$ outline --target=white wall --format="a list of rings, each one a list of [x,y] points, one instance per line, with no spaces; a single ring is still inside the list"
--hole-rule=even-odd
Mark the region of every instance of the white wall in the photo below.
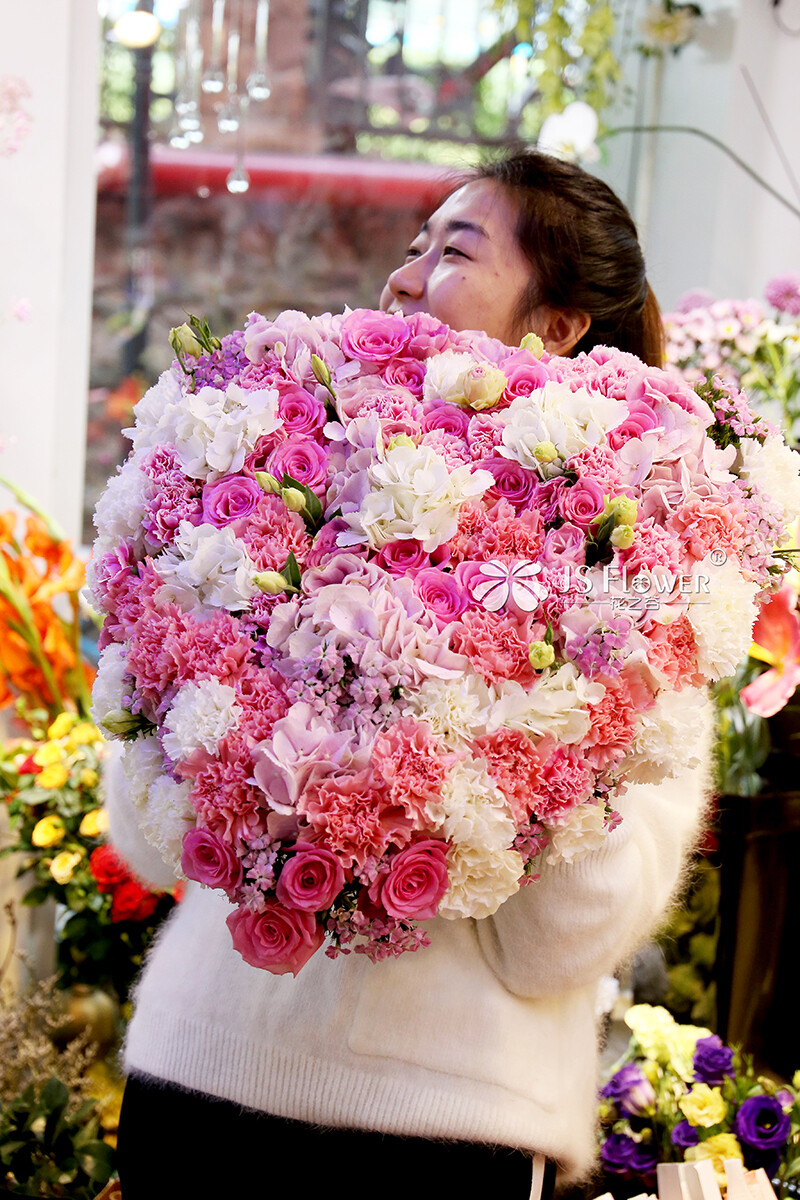
[[[0,39],[0,74],[22,77],[32,94],[26,105],[33,118],[33,127],[16,155],[0,161],[0,315],[6,315],[12,302],[24,298],[30,302],[33,317],[26,323],[6,319],[0,327],[0,438],[5,447],[0,456],[0,472],[33,493],[76,543],[80,532],[88,377],[95,200],[94,155],[96,123],[99,34],[96,0],[38,0],[3,5],[3,35]],[[1,494],[0,506],[6,507],[7,493]]]

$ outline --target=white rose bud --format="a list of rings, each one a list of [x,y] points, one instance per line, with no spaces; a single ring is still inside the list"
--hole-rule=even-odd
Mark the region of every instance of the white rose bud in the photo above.
[[[529,661],[534,670],[542,670],[550,666],[554,662],[555,654],[553,646],[545,641],[536,641],[531,644],[529,648]]]
[[[386,449],[390,451],[400,446],[404,446],[412,448],[416,448],[417,443],[408,434],[395,434],[390,440]]]
[[[492,408],[497,404],[506,388],[508,383],[506,375],[498,368],[486,363],[475,363],[464,375],[464,396],[467,402],[473,409],[480,411]]]
[[[543,441],[536,444],[534,448],[534,455],[538,462],[545,464],[553,463],[559,456],[558,449],[552,441]]]
[[[522,339],[520,343],[520,348],[527,350],[534,355],[537,359],[541,358],[544,351],[544,345],[542,339],[536,334],[529,332]]]

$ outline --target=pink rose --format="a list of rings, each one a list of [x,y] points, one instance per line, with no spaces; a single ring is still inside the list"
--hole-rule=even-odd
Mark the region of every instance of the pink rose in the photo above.
[[[500,365],[508,380],[504,395],[505,400],[510,403],[519,396],[527,396],[542,388],[551,377],[551,373],[544,362],[538,360],[528,351],[520,350],[503,361]]]
[[[248,517],[255,511],[264,493],[255,479],[245,475],[229,475],[204,485],[202,495],[202,521],[220,528],[240,519]]]
[[[401,920],[406,919],[424,920],[434,917],[438,910],[438,906],[448,887],[448,877],[446,863],[447,844],[433,839],[425,839],[412,844],[391,858],[389,872],[378,875],[369,890],[370,899],[381,906],[389,915]]]
[[[281,482],[285,474],[305,485],[318,496],[324,496],[327,483],[329,460],[328,452],[313,439],[305,438],[300,439],[290,438],[278,446],[268,460],[267,470]]]
[[[298,842],[283,867],[276,886],[276,896],[279,902],[289,908],[312,912],[319,912],[329,908],[344,885],[344,872],[340,862],[330,850],[305,842]]]
[[[233,847],[209,829],[192,829],[185,835],[182,845],[181,869],[186,876],[206,886],[224,890],[230,897],[241,881],[242,875],[241,863]]]
[[[487,493],[487,498],[505,499],[516,509],[532,507],[533,498],[540,483],[538,475],[515,461],[501,456],[493,456],[481,460],[477,465],[482,469],[488,470],[494,477],[495,482]]]
[[[422,549],[421,543],[412,538],[390,542],[383,546],[374,561],[390,575],[412,577],[421,570],[445,565],[450,559],[450,549],[444,544],[429,554]]]
[[[288,909],[276,901],[267,901],[264,911],[259,913],[243,908],[237,909],[229,915],[226,922],[231,933],[234,947],[248,964],[275,974],[292,973],[294,977],[324,942],[324,932],[312,913]]]
[[[561,491],[559,497],[559,509],[565,521],[586,529],[604,510],[604,491],[594,480],[584,479],[577,481],[574,485]]]
[[[279,389],[278,411],[286,433],[299,437],[313,437],[321,431],[327,421],[326,406],[306,389],[293,385]]]
[[[466,438],[470,420],[469,412],[459,406],[448,402],[434,401],[426,404],[422,421],[422,429],[425,433],[435,430],[440,430],[460,438]]]
[[[628,416],[617,426],[609,431],[608,442],[612,450],[617,451],[631,438],[641,438],[644,433],[657,428],[659,423],[657,415],[649,405],[641,401],[635,400],[630,403]]]
[[[388,365],[385,372],[385,381],[390,386],[398,386],[406,388],[419,398],[422,394],[422,388],[425,375],[425,367],[418,359],[412,358],[408,359],[404,358],[395,360]]]
[[[341,328],[341,349],[350,357],[369,363],[384,364],[400,353],[409,341],[410,332],[403,318],[386,313],[357,308],[343,320]]]
[[[470,603],[469,596],[455,575],[434,568],[428,567],[415,573],[413,580],[414,590],[427,609],[433,616],[440,630],[459,616]]]

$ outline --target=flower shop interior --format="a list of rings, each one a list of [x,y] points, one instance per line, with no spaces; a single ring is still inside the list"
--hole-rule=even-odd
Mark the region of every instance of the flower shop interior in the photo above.
[[[691,387],[722,378],[794,448],[800,441],[800,126],[797,121],[800,0],[179,0],[35,0],[6,8],[0,51],[0,341],[7,372],[0,411],[0,1194],[85,1199],[115,1194],[117,1129],[124,1079],[121,1052],[140,968],[161,924],[183,902],[184,882],[160,891],[146,885],[109,843],[103,776],[111,737],[91,699],[102,620],[85,593],[96,505],[129,451],[135,405],[182,354],[196,355],[257,312],[270,320],[288,309],[313,315],[376,308],[385,281],[457,174],[519,143],[579,164],[619,195],[635,219],[663,319],[667,371]],[[779,589],[763,602],[748,650],[710,681],[716,725],[711,802],[676,897],[647,944],[600,982],[595,1010],[602,1044],[595,1113],[596,1165],[574,1197],[713,1197],[713,1185],[739,1200],[768,1183],[780,1198],[800,1188],[800,1038],[792,973],[790,866],[800,852],[798,576],[789,553]],[[659,1166],[708,1161],[715,1171],[697,1181],[658,1174]],[[287,567],[281,587],[299,590]]]

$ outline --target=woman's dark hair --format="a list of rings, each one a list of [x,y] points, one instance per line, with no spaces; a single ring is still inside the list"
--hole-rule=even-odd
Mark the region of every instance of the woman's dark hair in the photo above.
[[[634,354],[650,365],[661,366],[664,354],[664,337],[659,307],[646,278],[644,261],[634,222],[624,204],[606,184],[575,165],[533,150],[525,150],[478,167],[469,177],[494,181],[508,193],[520,210],[516,233],[519,245],[534,269],[533,276],[517,307],[520,324],[539,305],[581,311],[591,318],[591,326],[571,353],[591,350],[595,345],[609,345]]]

